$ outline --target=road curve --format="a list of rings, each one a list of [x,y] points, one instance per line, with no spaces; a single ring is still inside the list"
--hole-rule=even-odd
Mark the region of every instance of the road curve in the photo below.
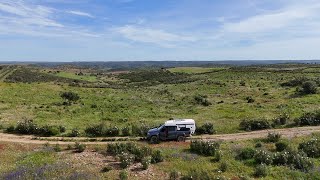
[[[267,136],[269,132],[273,132],[280,133],[284,137],[289,138],[301,136],[305,136],[309,135],[313,133],[320,132],[320,126],[310,126],[306,127],[298,127],[292,128],[276,129],[262,130],[249,132],[229,134],[208,135],[194,136],[189,139],[217,140],[228,141],[238,141],[251,139],[262,138]],[[38,137],[30,135],[18,135],[12,134],[0,133],[0,142],[26,143],[29,144],[43,144],[48,142],[50,144],[69,144],[74,143],[77,141],[86,144],[106,144],[116,142],[126,142],[124,141],[108,141],[102,142],[101,139],[103,138],[94,138],[76,137],[70,138],[72,137]],[[132,138],[137,140],[140,138]],[[122,137],[114,137],[117,138],[124,138]],[[92,140],[95,139],[95,141]]]

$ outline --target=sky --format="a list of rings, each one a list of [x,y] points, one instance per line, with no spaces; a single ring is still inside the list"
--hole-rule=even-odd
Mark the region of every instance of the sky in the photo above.
[[[154,60],[271,60],[302,60],[320,59],[320,0],[314,0],[162,0],[0,0],[0,61],[131,61]]]

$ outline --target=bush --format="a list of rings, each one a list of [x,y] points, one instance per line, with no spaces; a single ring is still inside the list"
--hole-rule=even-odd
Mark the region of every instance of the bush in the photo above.
[[[121,168],[126,168],[130,166],[134,161],[134,156],[128,153],[121,153],[123,154],[119,155],[120,163]]]
[[[61,126],[58,126],[60,134],[61,133],[67,132],[66,131],[66,127],[60,125]]]
[[[255,145],[255,148],[259,148],[262,147],[262,143],[261,142],[257,142]]]
[[[240,153],[235,157],[240,160],[245,160],[253,158],[255,154],[255,150],[253,148],[247,147],[249,148],[245,148],[240,151]]]
[[[209,180],[213,179],[211,174],[210,173],[210,172],[205,171],[201,169],[190,169],[186,175],[185,175],[180,179],[185,180]]]
[[[108,136],[119,136],[120,132],[119,128],[116,126],[112,127],[110,127],[106,130],[105,135]]]
[[[111,144],[107,144],[107,153],[109,153],[113,155],[118,155],[124,152],[129,152],[129,149],[133,149],[134,145],[135,147],[136,145],[132,143],[111,143],[113,144],[109,143]]]
[[[317,92],[317,84],[313,81],[307,81],[303,83],[302,86],[301,93],[306,94],[316,94]]]
[[[160,150],[157,150],[153,152],[151,158],[151,163],[155,164],[156,163],[163,162],[164,158]]]
[[[127,180],[128,179],[128,175],[127,171],[123,170],[121,172],[120,170],[119,179],[122,180]]]
[[[288,114],[284,113],[282,114],[278,117],[274,119],[273,124],[274,127],[278,125],[285,125],[290,118]]]
[[[296,124],[296,125],[303,126],[316,126],[320,125],[320,111],[315,111],[317,112],[309,112],[302,115],[302,116],[295,120]]]
[[[255,153],[254,158],[255,162],[259,164],[264,164],[268,165],[272,164],[273,160],[273,156],[270,152],[263,150],[257,150]]]
[[[228,167],[228,164],[226,162],[222,162],[221,164],[220,162],[219,169],[221,172],[226,172]]]
[[[61,148],[59,144],[56,144],[53,149],[54,149],[55,152],[61,152]]]
[[[216,151],[214,158],[215,163],[216,162],[219,162],[221,160],[222,156],[221,151]]]
[[[15,132],[22,134],[36,134],[36,133],[38,126],[32,121],[34,120],[30,120],[26,119],[24,120],[20,122],[19,121],[15,129]]]
[[[241,130],[250,131],[258,130],[269,129],[271,128],[271,126],[269,122],[266,120],[262,119],[260,120],[242,120],[239,126]]]
[[[75,102],[80,99],[80,97],[77,93],[71,92],[63,92],[62,94],[61,92],[61,96],[60,94],[61,98],[62,98],[66,101],[69,102]]]
[[[210,156],[214,156],[216,152],[219,148],[220,147],[220,143],[215,141],[206,141],[194,140],[196,141],[191,141],[190,147],[190,151],[201,155]]]
[[[125,127],[123,128],[122,129],[122,135],[125,136],[131,136],[130,129],[129,127]]]
[[[72,129],[71,133],[67,136],[71,137],[76,137],[80,136],[80,131],[76,128],[74,128],[75,129]]]
[[[79,142],[76,142],[74,148],[75,148],[75,152],[79,153],[83,152],[86,148],[86,145],[78,143]]]
[[[86,136],[87,135],[91,137],[99,137],[104,136],[106,130],[105,129],[104,124],[100,124],[98,125],[90,126],[85,129]]]
[[[204,106],[209,106],[213,104],[208,100],[206,95],[197,95],[193,97],[195,98],[194,99],[196,103]]]
[[[293,87],[302,85],[303,83],[309,80],[308,78],[304,77],[300,77],[293,79],[287,82],[281,84],[281,86],[288,86]]]
[[[266,177],[267,175],[268,174],[266,165],[261,164],[261,165],[256,166],[254,174],[255,177]]]
[[[308,157],[319,158],[320,156],[320,141],[317,139],[311,139],[311,140],[304,142],[300,143],[298,149],[304,152]]]
[[[40,135],[45,136],[54,136],[60,133],[59,127],[54,126],[50,126],[46,125],[37,129],[37,132],[34,133]]]
[[[179,180],[180,178],[179,172],[175,170],[171,171],[169,176],[169,180]]]
[[[196,132],[196,134],[213,134],[217,131],[214,130],[214,127],[212,123],[206,123],[201,126],[197,127]]]
[[[147,170],[149,166],[151,163],[151,157],[149,156],[145,157],[144,157],[141,162],[142,166],[144,170]]]
[[[15,129],[16,128],[12,125],[10,125],[10,126],[6,128],[6,132],[9,133],[14,133]]]
[[[107,166],[105,167],[100,171],[104,173],[107,172],[108,172],[112,170],[112,167],[111,166]]]
[[[152,149],[146,146],[142,146],[144,147],[135,147],[130,150],[131,153],[135,155],[135,160],[140,162],[141,161],[145,158],[143,157],[147,157],[152,155]]]
[[[145,124],[143,124],[140,126],[132,125],[132,135],[136,136],[140,136],[144,137],[148,135],[147,134],[148,130],[152,127]]]
[[[252,103],[256,101],[252,98],[254,97],[249,96],[247,98],[246,96],[247,103]]]
[[[274,133],[270,132],[269,132],[267,136],[267,140],[266,138],[267,142],[273,142],[274,143],[279,141],[281,137],[281,134],[273,132]]]
[[[274,145],[276,146],[276,151],[280,152],[285,150],[286,148],[287,150],[288,144],[289,143],[283,142],[278,142]]]

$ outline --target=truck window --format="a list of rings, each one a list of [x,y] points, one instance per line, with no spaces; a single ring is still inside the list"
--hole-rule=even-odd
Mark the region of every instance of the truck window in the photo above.
[[[177,127],[175,126],[167,126],[169,132],[174,131],[176,131]]]

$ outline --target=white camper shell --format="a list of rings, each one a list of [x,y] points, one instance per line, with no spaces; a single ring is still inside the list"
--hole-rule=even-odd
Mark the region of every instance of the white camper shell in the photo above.
[[[194,134],[196,129],[195,122],[193,119],[175,119],[177,120],[172,120],[166,121],[164,125],[167,126],[177,126],[177,130],[180,130],[182,128],[186,128],[190,129],[192,135],[193,134]]]

